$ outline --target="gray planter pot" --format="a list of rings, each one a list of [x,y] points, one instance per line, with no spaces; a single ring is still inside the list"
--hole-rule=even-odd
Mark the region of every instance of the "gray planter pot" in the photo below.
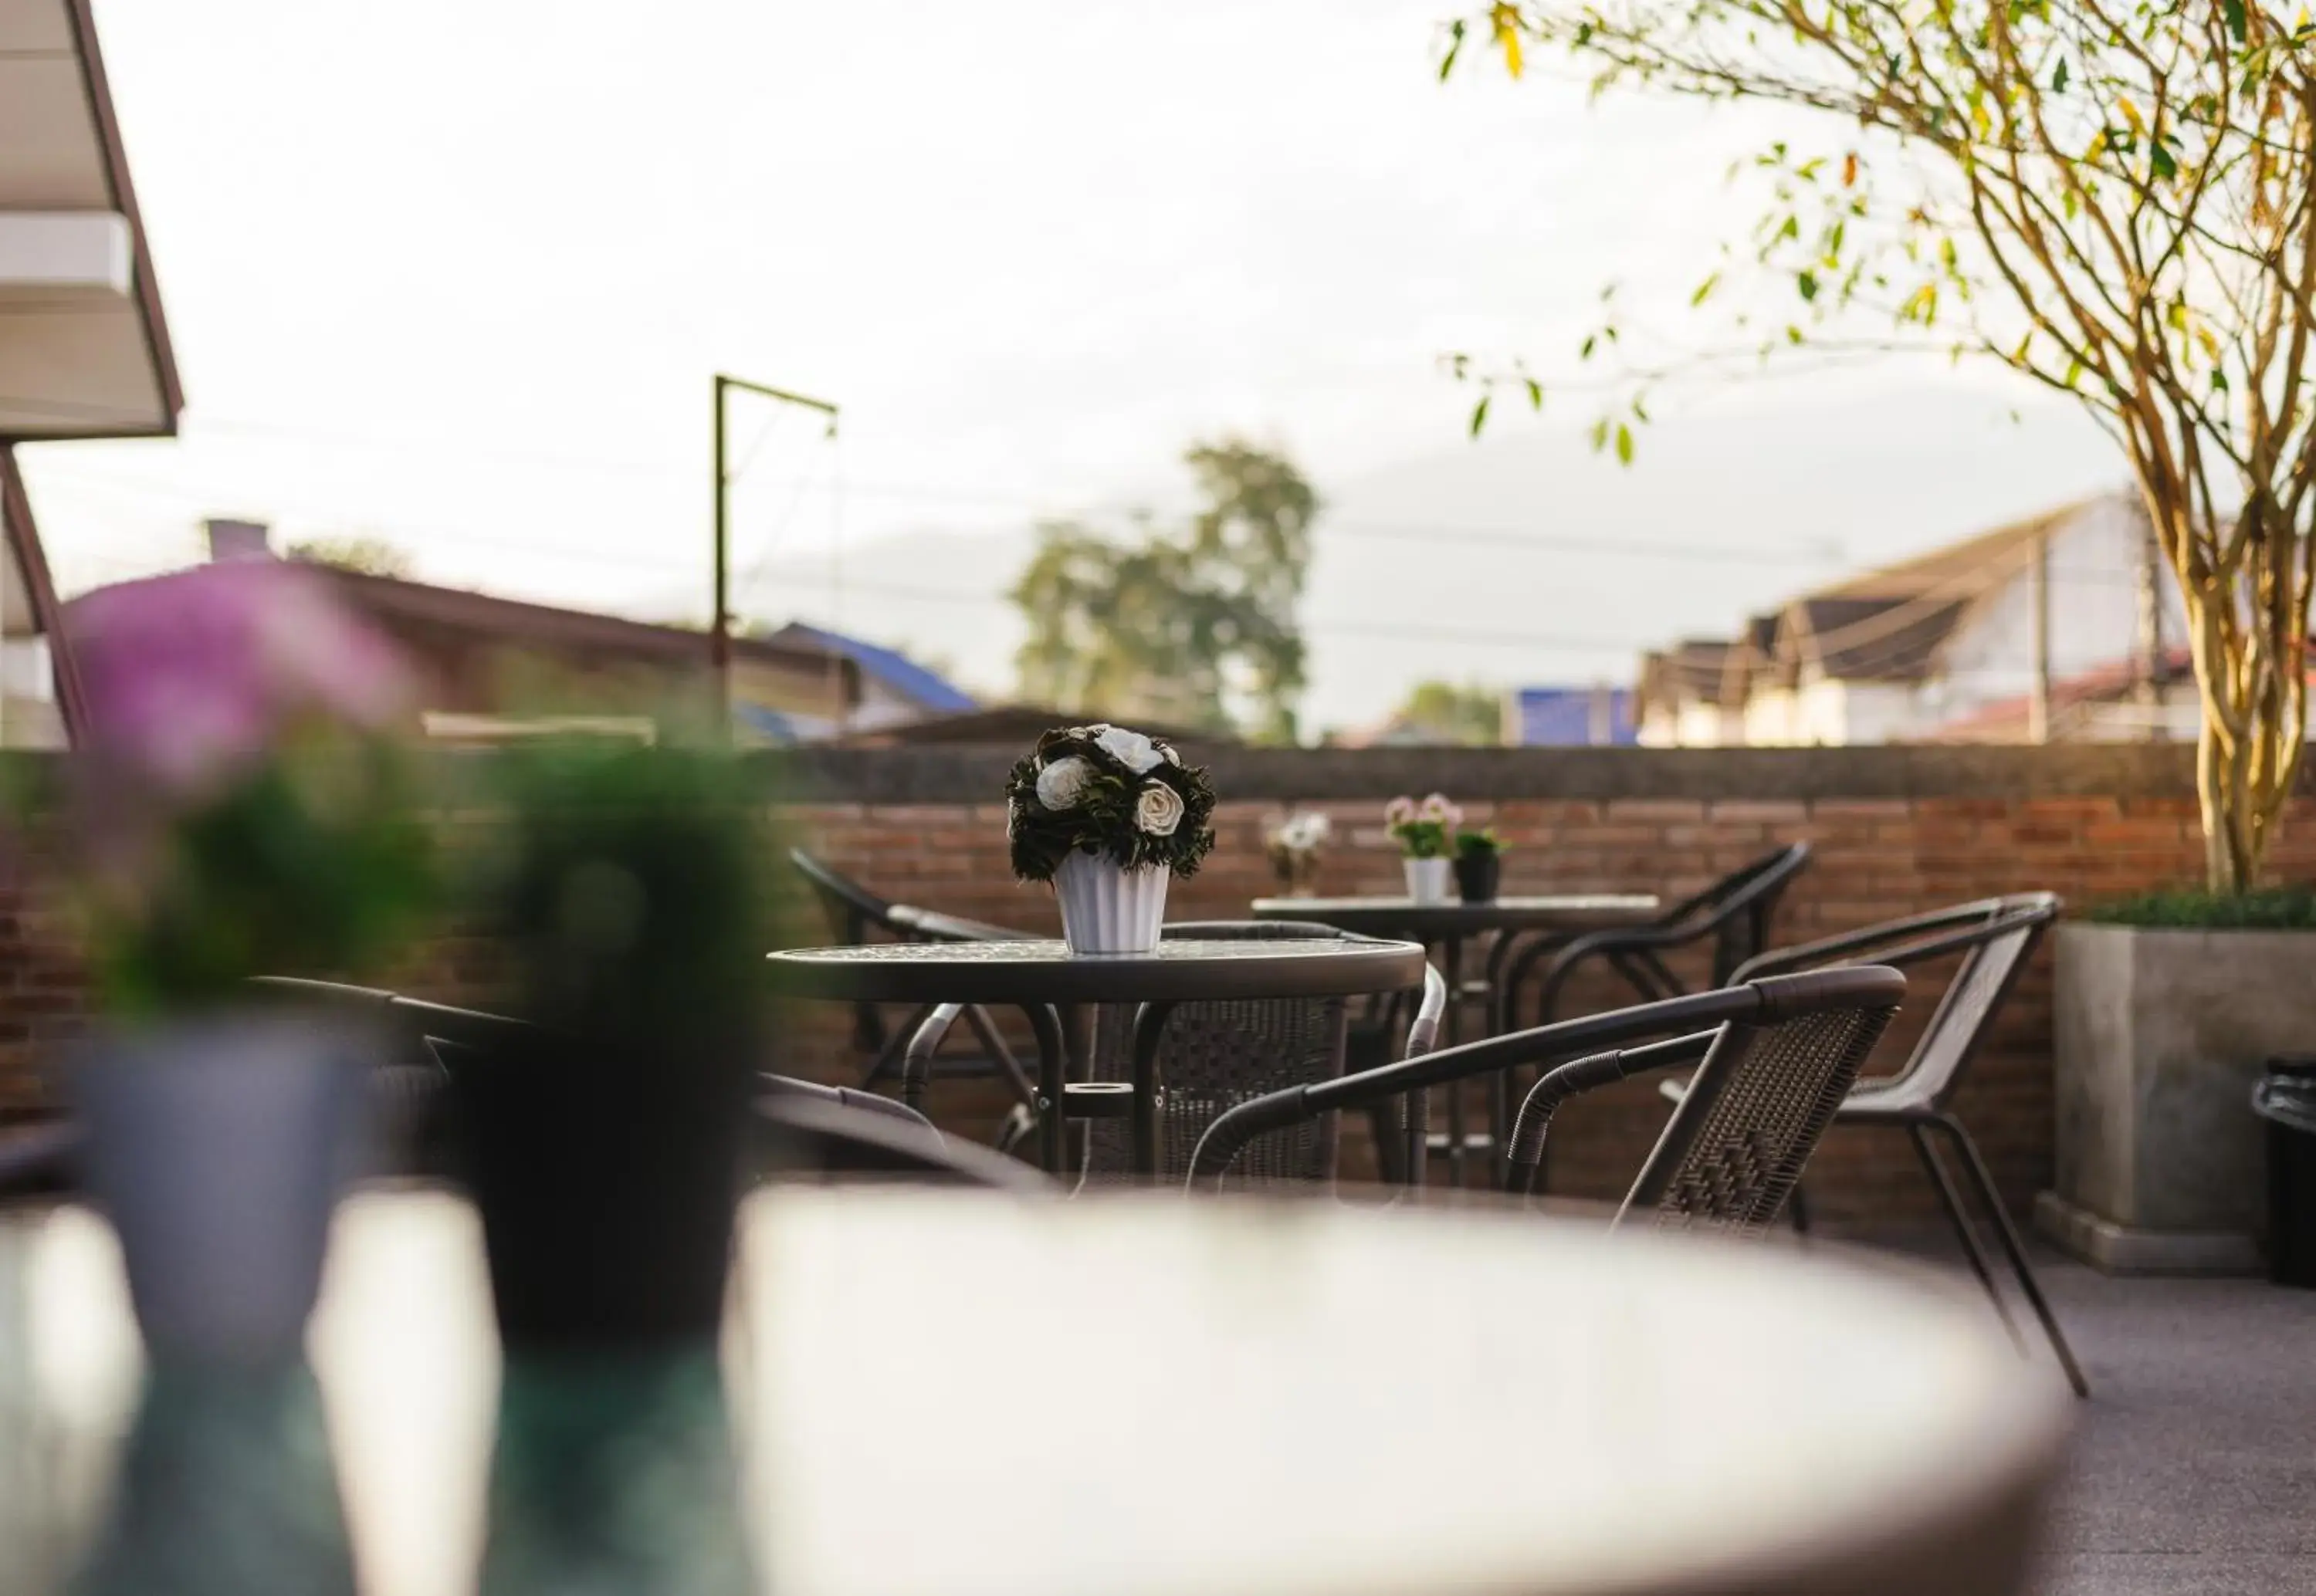
[[[137,1317],[156,1360],[261,1364],[302,1356],[304,1328],[317,1294],[332,1210],[362,1155],[366,1077],[373,1050],[360,1033],[293,1014],[231,1015],[96,1042],[84,1053],[73,1076],[76,1102],[88,1129],[86,1171],[92,1193],[118,1231]]]
[[[2258,1270],[2265,1227],[2264,1142],[2249,1098],[2267,1057],[2316,1050],[2316,933],[2152,929],[2067,923],[2054,935],[2054,1189],[2037,1199],[2038,1227],[2069,1250],[2110,1272],[2251,1272]]]

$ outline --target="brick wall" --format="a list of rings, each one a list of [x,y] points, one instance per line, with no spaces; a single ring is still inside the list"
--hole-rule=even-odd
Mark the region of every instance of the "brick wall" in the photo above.
[[[1778,938],[1798,940],[1959,900],[2026,889],[2052,889],[2078,902],[2197,875],[2201,852],[2184,748],[1963,749],[1295,751],[1215,750],[1219,847],[1199,876],[1173,887],[1171,918],[1234,918],[1272,886],[1260,847],[1264,820],[1290,806],[1322,809],[1335,823],[1317,886],[1325,894],[1396,891],[1400,873],[1377,816],[1394,793],[1448,790],[1509,843],[1505,890],[1690,892],[1781,841],[1810,839],[1816,857],[1786,900]],[[1010,879],[998,792],[1011,749],[836,751],[766,759],[764,777],[799,839],[888,897],[1039,932],[1058,928],[1049,892]],[[0,1110],[53,1102],[49,1064],[58,1043],[84,1026],[87,998],[38,872],[0,889]],[[2051,1171],[2048,951],[2027,971],[1959,1101],[2012,1206],[2024,1208]],[[1608,1197],[1626,1184],[1663,1116],[1651,1088],[1637,1082],[1573,1106],[1555,1131],[1554,1188]],[[1819,1155],[1812,1186],[1829,1215],[1929,1215],[1933,1200],[1902,1138],[1841,1132]],[[408,989],[446,1000],[474,999],[490,965],[489,949],[444,937],[414,960]],[[786,1066],[829,1079],[852,1069],[842,1015],[824,1006],[802,1006],[788,1026]],[[1003,1109],[1002,1096],[977,1083],[940,1083],[933,1108],[961,1130],[982,1134]],[[2272,861],[2283,878],[2316,877],[2316,803],[2302,798]],[[1931,1003],[1929,968],[1891,1048],[1907,1045]],[[1346,1126],[1346,1173],[1373,1166],[1362,1127]],[[1617,989],[1599,984],[1573,993],[1578,1005],[1619,1002]]]
[[[1380,803],[1396,791],[1448,790],[1509,843],[1505,891],[1649,891],[1677,898],[1786,840],[1809,839],[1814,860],[1785,900],[1777,940],[1802,940],[1973,897],[2042,888],[2078,903],[2200,876],[2202,853],[2186,749],[1472,751],[1300,754],[1216,753],[1221,790],[1261,794],[1218,808],[1218,848],[1199,875],[1171,889],[1170,918],[1236,918],[1273,886],[1260,845],[1265,820],[1292,807],[1323,810],[1335,823],[1317,884],[1322,894],[1398,891],[1399,865],[1379,823]],[[1048,934],[1058,927],[1049,892],[1012,882],[1006,864],[1002,805],[965,801],[996,791],[1003,760],[976,751],[899,755],[882,771],[837,755],[813,772],[824,798],[793,810],[800,834],[833,864],[895,899]],[[2047,946],[2026,973],[1958,1099],[2010,1206],[2022,1211],[2051,1173],[2050,979]],[[1650,1084],[1632,1083],[1572,1106],[1555,1128],[1554,1188],[1603,1198],[1621,1193],[1661,1123],[1664,1110]],[[1827,1142],[1813,1168],[1812,1193],[1829,1217],[1931,1217],[1936,1201],[1903,1136],[1844,1130]],[[2316,803],[2301,799],[2272,861],[2281,878],[2316,876]],[[1883,1055],[1884,1066],[1904,1056],[1951,965],[1920,967],[1916,992]],[[967,1084],[940,1083],[938,1106],[964,1128],[984,1129],[1002,1101]],[[798,1032],[801,1062],[817,1071],[841,1066],[825,1021]],[[1363,1126],[1345,1126],[1346,1174],[1373,1167]],[[1605,981],[1575,991],[1576,1006],[1630,1000]],[[928,802],[947,788],[959,802]]]

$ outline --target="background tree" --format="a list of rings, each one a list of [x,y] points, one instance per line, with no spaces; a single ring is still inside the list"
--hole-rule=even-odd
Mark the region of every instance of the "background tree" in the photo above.
[[[1027,621],[1028,635],[1016,659],[1022,696],[1073,713],[1095,713],[1288,742],[1296,737],[1296,703],[1305,683],[1305,650],[1296,620],[1320,501],[1295,466],[1282,456],[1234,440],[1193,446],[1184,457],[1204,502],[1188,526],[1171,531],[1140,515],[1127,538],[1112,539],[1073,521],[1043,524],[1032,559],[1009,595]]]
[[[1476,684],[1458,685],[1440,680],[1427,680],[1415,685],[1393,717],[1402,727],[1424,734],[1429,740],[1443,744],[1467,746],[1493,746],[1502,741],[1503,696],[1501,690]]]
[[[290,559],[331,566],[366,574],[408,580],[415,567],[408,552],[385,539],[367,535],[318,536],[290,544],[286,551]]]
[[[1451,24],[1443,76],[1468,39],[1484,35],[1516,75],[1537,43],[1564,49],[1600,92],[1638,86],[1715,101],[1761,101],[1810,113],[1734,173],[1760,185],[1767,206],[1751,238],[1697,284],[1691,304],[1724,320],[1727,340],[1660,362],[1608,290],[1603,321],[1574,354],[1609,368],[1610,402],[1593,439],[1629,460],[1651,385],[1685,371],[1747,366],[1793,351],[1836,359],[1904,347],[1991,359],[2081,403],[2121,444],[2184,598],[2204,714],[2197,769],[2210,886],[2229,893],[2253,884],[2303,755],[2315,448],[2308,368],[2316,282],[2316,32],[2308,17],[2246,0],[1542,0]],[[1540,405],[1556,376],[1522,366],[1486,372],[1456,356],[1456,368]]]

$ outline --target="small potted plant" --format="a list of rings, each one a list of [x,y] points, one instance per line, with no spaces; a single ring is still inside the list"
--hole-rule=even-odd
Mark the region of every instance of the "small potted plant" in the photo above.
[[[1456,833],[1454,871],[1461,898],[1467,904],[1491,903],[1498,897],[1504,848],[1492,828],[1460,829]]]
[[[156,1363],[271,1365],[300,1358],[335,1196],[353,1171],[372,1042],[339,1018],[258,1000],[249,980],[265,975],[361,979],[396,957],[433,899],[429,841],[393,732],[409,718],[408,681],[396,657],[307,572],[253,561],[107,589],[77,607],[73,640],[90,714],[65,796],[80,863],[77,900],[102,1026],[73,1070],[74,1096],[88,1130],[87,1179],[119,1234],[135,1309]]]
[[[761,790],[729,752],[570,740],[495,754],[485,776],[502,820],[471,870],[471,922],[506,952],[514,1025],[467,1040],[446,1058],[468,1122],[472,1172],[503,1341],[513,1353],[709,1345],[718,1325],[748,1126],[747,1097],[769,1042],[762,958],[775,944],[783,901]]]
[[[1006,786],[1012,866],[1020,880],[1052,883],[1060,905],[1064,937],[1073,953],[1147,953],[1157,946],[1170,879],[1192,875],[1215,844],[1211,818],[1216,797],[1204,768],[1185,766],[1172,747],[1124,728],[1100,723],[1049,731],[1011,771]]]
[[[1448,902],[1454,835],[1462,820],[1461,811],[1440,794],[1433,793],[1418,802],[1405,796],[1394,799],[1385,809],[1389,834],[1401,848],[1408,896],[1413,903],[1428,905]]]
[[[1332,826],[1327,815],[1315,811],[1297,811],[1275,823],[1266,833],[1266,852],[1286,897],[1304,898],[1313,896],[1321,848],[1331,834]]]

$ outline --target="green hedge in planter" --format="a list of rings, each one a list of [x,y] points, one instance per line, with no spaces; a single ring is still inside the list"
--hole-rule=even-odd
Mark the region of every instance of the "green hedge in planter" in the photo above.
[[[2089,906],[2081,918],[2092,922],[2157,928],[2193,929],[2316,930],[2316,887],[2293,884],[2240,894],[2216,894],[2201,888],[2181,888],[2155,891]]]

